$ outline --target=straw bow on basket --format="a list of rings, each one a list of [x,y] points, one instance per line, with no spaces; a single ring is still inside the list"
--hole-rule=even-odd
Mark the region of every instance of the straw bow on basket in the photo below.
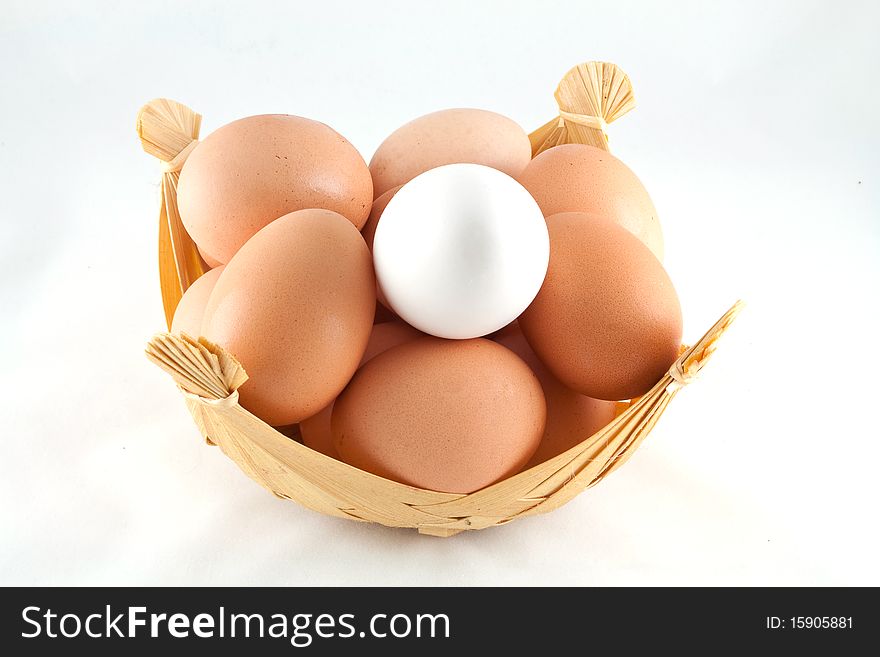
[[[244,369],[229,352],[203,338],[161,333],[148,343],[146,356],[174,378],[201,433],[210,443],[215,444],[246,474],[279,497],[294,500],[318,512],[349,519],[417,529],[424,534],[443,536],[504,524],[517,518],[554,510],[622,465],[642,442],[674,396],[699,373],[715,349],[716,344],[743,306],[737,301],[694,346],[684,347],[666,375],[643,397],[620,404],[616,419],[563,454],[471,494],[452,494],[419,489],[375,476],[318,452],[286,436],[247,411],[239,403],[237,390],[248,380]],[[168,327],[182,292],[207,269],[179,219],[176,190],[180,167],[197,142],[201,117],[185,106],[172,100],[157,99],[144,106],[138,116],[138,132],[145,150],[163,162],[159,241],[160,282]],[[632,89],[627,76],[613,64],[590,62],[569,70],[555,93],[561,114],[530,135],[535,154],[560,143],[586,143],[608,150],[605,126],[633,108]]]
[[[569,70],[560,82],[554,95],[559,108],[559,115],[530,134],[533,158],[545,150],[561,144],[576,143],[590,145],[608,151],[607,126],[634,108],[635,102],[632,86],[628,76],[615,64],[604,62],[587,62],[578,65]]]
[[[201,116],[183,104],[167,99],[155,99],[142,107],[137,116],[136,127],[143,149],[163,162],[163,172],[161,186],[161,206],[159,224],[159,264],[160,282],[167,327],[170,328],[175,308],[185,290],[208,269],[182,223],[177,207],[177,186],[180,171],[187,157],[197,144],[201,123]]]

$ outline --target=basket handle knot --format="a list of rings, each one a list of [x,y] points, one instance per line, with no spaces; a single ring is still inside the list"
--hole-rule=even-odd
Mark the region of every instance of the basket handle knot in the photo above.
[[[167,165],[166,172],[179,171],[198,139],[201,126],[201,115],[181,103],[170,99],[160,98],[151,101],[142,106],[138,113],[136,121],[136,129],[144,150]]]
[[[603,117],[570,112],[560,109],[558,122],[560,127],[564,127],[566,122],[575,124],[601,131],[607,135],[607,128],[608,124]]]
[[[679,358],[674,361],[667,374],[670,380],[666,388],[667,392],[671,394],[696,379],[699,373],[716,349],[718,340],[726,331],[742,310],[745,304],[742,300],[738,300],[709,330],[696,344],[687,348],[683,347]]]
[[[185,229],[178,209],[177,190],[180,172],[185,162],[197,145],[201,126],[201,115],[181,103],[170,99],[158,98],[147,103],[139,110],[136,121],[136,128],[143,150],[162,162],[161,197],[159,224],[159,269],[166,323],[170,329],[176,307],[186,289],[208,269],[195,244]]]
[[[190,154],[199,143],[198,139],[194,139],[169,161],[163,162],[162,167],[163,173],[171,173],[180,172],[185,162]]]
[[[608,151],[607,126],[634,108],[635,102],[631,82],[622,69],[613,63],[592,61],[580,64],[569,70],[560,82],[554,95],[559,111],[559,115],[529,135],[533,157],[554,146],[573,143],[590,145]]]
[[[668,374],[673,381],[667,387],[667,391],[671,392],[687,385],[693,381],[698,377],[699,369],[696,365],[696,362],[692,362],[689,367],[686,367],[683,358],[678,358],[669,369]]]
[[[145,352],[148,358],[171,376],[180,388],[186,392],[221,405],[234,405],[238,399],[237,390],[247,381],[248,377],[242,365],[227,351],[203,337],[195,339],[183,333],[176,335],[163,333],[155,336],[148,342]]]

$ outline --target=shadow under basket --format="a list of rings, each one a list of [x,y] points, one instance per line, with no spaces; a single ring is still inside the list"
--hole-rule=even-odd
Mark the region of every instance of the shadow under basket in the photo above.
[[[239,403],[237,390],[248,378],[242,367],[228,352],[204,339],[166,333],[158,334],[147,344],[147,357],[172,375],[198,428],[209,444],[216,445],[247,475],[280,498],[290,499],[318,512],[347,519],[415,529],[424,534],[447,537],[465,530],[483,529],[558,508],[624,464],[649,433],[673,398],[697,375],[715,349],[717,341],[741,309],[743,303],[737,301],[695,345],[682,348],[679,358],[649,392],[637,399],[620,403],[617,417],[605,427],[562,454],[472,494],[452,494],[420,489],[378,477],[315,451],[285,435],[244,409]],[[138,116],[138,132],[145,150],[164,162],[159,238],[160,283],[168,326],[182,292],[207,269],[180,221],[176,200],[177,180],[185,158],[197,142],[201,117],[185,106],[164,98],[145,104]],[[571,69],[559,89],[574,78],[580,86],[569,85],[563,99],[557,89],[560,117],[531,134],[536,152],[564,141],[576,141],[579,129],[582,142],[608,148],[604,127],[632,105],[630,82],[615,65],[591,62]],[[581,105],[571,99],[586,81],[594,84]],[[579,125],[566,128],[565,121],[573,121]]]

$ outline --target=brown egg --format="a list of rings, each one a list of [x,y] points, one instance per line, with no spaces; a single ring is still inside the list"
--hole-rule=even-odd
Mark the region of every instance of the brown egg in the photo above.
[[[372,199],[372,182],[365,161],[351,144],[328,126],[305,118],[287,115],[261,115],[238,120],[219,128],[198,145],[189,156],[182,169],[178,186],[178,202],[181,218],[187,230],[206,258],[224,263],[255,233],[278,217],[300,209],[317,208],[332,210],[341,214],[359,229],[367,219]]]
[[[540,464],[564,452],[578,444],[605,426],[616,417],[617,402],[600,400],[585,396],[566,387],[554,377],[540,361],[529,345],[517,324],[513,323],[500,331],[492,339],[515,353],[527,363],[540,381],[547,404],[547,419],[543,436],[537,450],[524,468]]]
[[[197,247],[198,252],[202,259],[205,263],[210,269],[215,269],[223,264],[210,256]]]
[[[628,399],[646,393],[666,372],[679,353],[682,330],[681,311],[677,295],[665,270],[645,245],[615,222],[586,213],[560,213],[547,218],[550,241],[550,260],[546,278],[536,298],[519,319],[520,328],[542,362],[565,386],[591,397],[608,400]]]
[[[531,146],[527,135],[516,122],[495,112],[477,109],[447,109],[419,117],[396,130],[379,146],[370,163],[375,197],[379,196],[388,190],[407,182],[423,172],[445,164],[462,163],[480,164],[495,168],[516,178],[531,159]]]
[[[387,205],[396,192],[403,186],[398,185],[382,194],[373,201],[370,214],[361,231],[368,248],[372,251],[374,237],[379,220]]]
[[[372,253],[374,236],[380,218],[385,208],[393,196],[403,185],[399,185],[387,191],[381,195],[373,202],[370,214],[364,226],[361,231],[367,245]],[[390,309],[382,291],[377,284],[377,299],[379,306],[377,306],[377,316],[388,317],[393,319],[398,316]]]
[[[355,371],[368,342],[375,308],[375,281],[369,251],[357,229],[341,215],[328,210],[309,209],[287,214],[262,229],[239,250],[223,271],[208,302],[202,327],[204,336],[229,350],[243,365],[250,379],[239,390],[242,406],[275,427],[295,423],[318,412],[338,395]]]
[[[398,318],[396,314],[385,306],[377,299],[374,320],[374,324],[380,324],[394,321]],[[379,292],[377,287],[377,294]]]
[[[585,212],[600,215],[617,222],[645,243],[658,259],[662,261],[664,250],[662,233],[655,208],[645,188],[633,172],[621,161],[606,151],[588,145],[568,144],[551,148],[538,155],[521,173],[517,180],[535,197],[545,217],[562,212]]]
[[[374,325],[366,350],[361,360],[360,366],[379,354],[397,345],[425,335],[411,326],[400,321]],[[334,458],[339,458],[334,445],[331,430],[331,414],[335,402],[331,402],[315,415],[302,421],[299,426],[304,444],[311,448]]]
[[[335,404],[331,422],[336,449],[344,461],[369,472],[423,489],[467,494],[518,472],[536,450],[544,428],[546,407],[540,384],[527,365],[509,350],[486,339],[453,340],[425,337],[391,348],[362,367]]]
[[[278,426],[274,427],[278,432],[293,440],[297,442],[302,442],[299,424],[294,423],[289,425],[282,426]]]
[[[205,273],[190,285],[181,298],[174,313],[171,329],[171,333],[176,334],[183,332],[194,338],[201,336],[201,324],[207,302],[212,291],[224,267],[220,266]]]

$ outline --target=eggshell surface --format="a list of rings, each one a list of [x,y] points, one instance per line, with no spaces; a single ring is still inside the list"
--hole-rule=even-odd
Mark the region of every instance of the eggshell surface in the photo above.
[[[418,175],[438,166],[456,163],[480,164],[494,168],[516,177],[531,160],[531,147],[527,134],[516,122],[500,114],[482,109],[459,108],[437,111],[418,118],[397,129],[379,146],[370,163],[375,197],[379,196],[391,188],[404,184]]]
[[[519,326],[542,363],[566,386],[587,396],[608,400],[628,399],[645,393],[666,373],[678,354],[682,332],[682,318],[678,297],[666,272],[648,248],[628,231],[612,221],[583,213],[561,213],[547,218],[550,240],[550,263],[544,283],[536,298],[519,319]]]
[[[374,321],[374,324],[378,324],[391,322],[397,319],[397,316],[377,299]]]
[[[309,209],[287,214],[262,229],[239,250],[223,271],[208,301],[202,326],[205,337],[229,350],[243,365],[250,379],[239,389],[241,405],[273,426],[292,424],[310,416],[331,402],[351,378],[364,352],[371,331],[375,304],[375,283],[368,249],[357,229],[343,216],[328,210]]]
[[[312,208],[327,209],[340,213],[359,229],[367,219],[372,199],[372,180],[363,158],[347,140],[327,125],[303,117],[276,114],[249,117],[232,122],[213,132],[192,151],[182,169],[178,186],[178,204],[182,221],[206,259],[225,263],[256,232],[277,218],[294,211]]]
[[[205,273],[192,283],[182,296],[174,313],[171,329],[172,334],[184,333],[195,338],[201,336],[201,325],[206,305],[217,281],[223,270],[223,265]]]
[[[654,204],[640,180],[622,161],[602,149],[580,144],[567,144],[551,148],[541,153],[525,167],[518,179],[537,201],[545,217],[564,212],[585,212],[600,215],[617,222],[645,243],[658,259],[662,261],[664,252],[663,236]]]
[[[536,451],[524,468],[528,468],[546,461],[577,445],[613,420],[616,415],[617,402],[594,399],[569,389],[556,379],[540,361],[527,342],[518,325],[514,323],[497,333],[492,339],[511,350],[526,362],[540,381],[547,403],[547,420],[542,438]]]
[[[361,368],[335,404],[331,421],[335,447],[344,461],[369,472],[413,486],[442,492],[471,493],[519,471],[536,450],[544,428],[546,407],[541,385],[528,366],[509,350],[486,339],[454,341],[425,337],[394,347],[376,357]]]
[[[375,231],[373,258],[379,289],[391,309],[404,320],[422,331],[439,337],[461,339],[483,336],[503,327],[517,317],[530,303],[540,287],[546,272],[549,252],[546,222],[539,208],[529,193],[510,176],[489,167],[473,164],[452,164],[435,168],[420,175],[400,188],[387,204]]]
[[[370,214],[366,222],[361,231],[368,248],[372,251],[375,234],[379,221],[384,211],[391,199],[402,186],[397,186],[382,194],[373,201]]]
[[[387,191],[380,196],[373,202],[370,214],[361,232],[368,247],[372,253],[375,233],[379,220],[392,197],[400,189],[400,185]],[[389,305],[381,290],[377,284],[377,299],[383,309],[377,308],[377,314],[391,319],[397,316],[389,309]]]
[[[200,256],[205,263],[210,269],[214,269],[223,265],[224,264],[207,254],[197,247]]]
[[[361,365],[394,346],[423,336],[423,334],[405,323],[393,321],[374,325],[364,354],[361,360]],[[331,430],[331,414],[335,402],[332,402],[316,414],[303,420],[299,425],[303,443],[309,447],[334,458],[339,458],[333,440]]]

